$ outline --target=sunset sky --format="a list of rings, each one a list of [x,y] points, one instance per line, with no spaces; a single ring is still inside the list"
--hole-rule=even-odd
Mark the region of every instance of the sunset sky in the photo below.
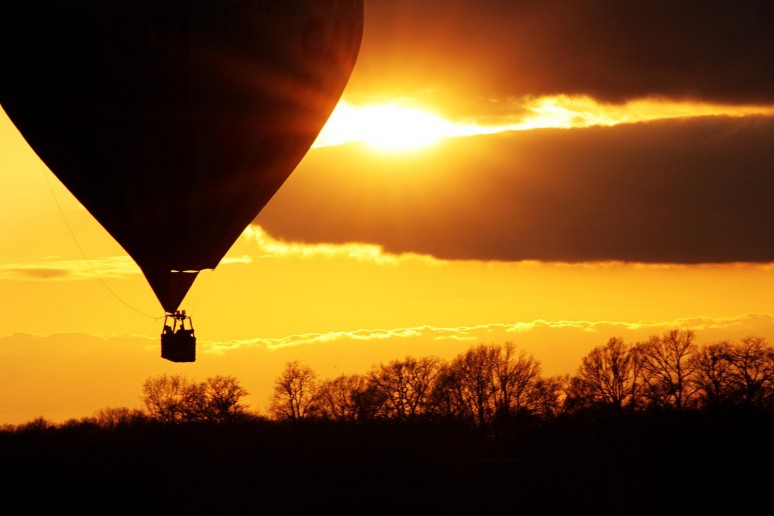
[[[366,0],[363,42],[354,71],[340,103],[312,149],[215,270],[202,272],[181,306],[192,316],[198,340],[197,362],[178,365],[159,358],[163,310],[134,262],[41,162],[1,110],[0,121],[0,424],[23,422],[39,416],[56,422],[87,416],[104,407],[139,407],[142,382],[151,375],[181,373],[193,379],[235,375],[250,393],[250,407],[264,413],[274,380],[289,361],[298,359],[326,378],[367,371],[375,364],[412,356],[451,358],[475,344],[511,341],[541,362],[544,375],[574,373],[583,355],[615,335],[630,343],[677,328],[694,329],[700,344],[759,335],[774,343],[774,8],[770,2],[630,1]]]

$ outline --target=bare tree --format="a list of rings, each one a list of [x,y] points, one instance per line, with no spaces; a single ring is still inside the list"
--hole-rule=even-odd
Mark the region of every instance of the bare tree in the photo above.
[[[761,337],[750,337],[743,338],[740,345],[731,347],[729,356],[732,387],[737,396],[740,405],[748,409],[755,408],[762,408],[768,405],[774,397],[774,349]]]
[[[317,374],[309,367],[301,364],[298,360],[287,363],[283,372],[276,380],[270,403],[269,412],[275,419],[280,420],[300,421],[315,416],[319,413]]]
[[[697,388],[694,380],[697,363],[691,358],[697,351],[697,346],[694,342],[695,336],[693,331],[671,330],[660,337],[656,336],[652,337],[646,342],[637,344],[636,348],[641,360],[641,376],[644,386],[644,393],[653,407],[681,410],[689,406],[696,396]]]
[[[441,371],[443,362],[439,359],[434,357],[427,357],[419,359],[408,357],[406,359],[376,366],[368,376],[370,383],[384,396],[386,413],[387,417],[402,420],[411,419],[419,415],[433,412],[433,398],[431,394],[436,379]]]
[[[179,375],[162,375],[149,378],[144,382],[142,399],[148,414],[152,419],[166,423],[196,422],[200,421],[223,422],[233,419],[245,413],[246,408],[241,399],[248,394],[241,386],[236,378],[228,376],[217,376],[209,378],[203,382],[195,382]]]
[[[29,421],[13,426],[13,431],[16,432],[23,433],[40,434],[55,430],[57,428],[56,424],[42,417],[37,417]]]
[[[639,387],[637,376],[639,365],[638,355],[620,338],[614,337],[609,339],[606,345],[595,348],[583,358],[576,376],[577,380],[572,389],[576,397],[575,404],[579,403],[579,397],[587,397],[586,401],[592,405],[610,407],[617,411],[627,408],[635,408]]]
[[[534,385],[533,394],[533,413],[538,416],[550,419],[568,413],[570,406],[568,402],[570,384],[571,380],[569,375],[558,375],[546,378],[537,378]]]
[[[534,408],[535,396],[534,387],[537,380],[540,376],[540,365],[533,357],[521,349],[517,354],[515,346],[512,342],[507,342],[501,346],[492,346],[494,362],[495,400],[497,412],[506,417],[517,415]]]
[[[225,422],[234,420],[246,414],[246,406],[241,400],[249,394],[240,384],[236,378],[231,376],[222,376],[218,375],[207,379],[204,383],[204,396],[205,400],[204,409],[206,420],[214,422]]]
[[[495,382],[494,381],[495,371],[496,351],[494,347],[482,344],[471,348],[466,352],[459,355],[446,367],[442,371],[437,383],[434,396],[446,414],[467,420],[477,427],[484,429],[488,427],[494,419],[496,408]]]
[[[93,418],[94,422],[100,427],[113,429],[118,427],[131,425],[146,420],[145,414],[140,409],[132,409],[124,407],[108,407],[95,411]]]
[[[535,409],[537,401],[535,388],[540,372],[540,364],[524,351],[517,352],[513,342],[507,342],[503,345],[483,344],[472,347],[466,352],[456,357],[442,372],[437,382],[435,397],[446,414],[464,418],[480,428],[487,429],[498,418],[507,421],[511,416]]]
[[[358,375],[342,375],[334,379],[323,381],[319,387],[318,394],[321,414],[326,418],[341,421],[354,421],[355,417],[355,413],[353,395],[361,385],[366,383],[365,379]]]
[[[701,405],[706,408],[718,408],[733,405],[736,397],[735,392],[734,370],[732,361],[733,351],[733,346],[730,342],[724,341],[702,347],[692,356],[694,373],[693,381],[697,392],[697,397]]]
[[[576,414],[586,410],[596,408],[600,406],[601,402],[595,388],[592,387],[592,383],[587,381],[580,376],[576,375],[570,377],[566,386],[565,409],[567,413]]]
[[[322,382],[319,388],[319,401],[321,413],[324,417],[340,421],[352,422],[373,420],[380,415],[385,399],[378,389],[371,385],[366,377],[361,375],[342,375],[334,379]]]
[[[379,419],[385,419],[388,417],[387,398],[385,394],[375,385],[369,381],[363,389],[359,389],[353,392],[352,395],[357,422],[364,422],[373,421]]]
[[[142,400],[148,413],[151,418],[164,423],[177,423],[201,420],[205,402],[203,385],[191,382],[181,375],[164,375],[149,378],[144,382],[142,390]]]

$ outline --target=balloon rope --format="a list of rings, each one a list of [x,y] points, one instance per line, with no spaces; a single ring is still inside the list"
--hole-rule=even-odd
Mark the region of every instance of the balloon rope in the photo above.
[[[199,272],[198,280],[200,281],[201,288],[197,289],[193,294],[191,301],[191,305],[189,310],[189,314],[194,315],[202,298],[203,298],[209,287],[212,281],[212,276],[215,271],[213,270],[208,270],[202,278],[202,271]]]
[[[140,315],[151,318],[158,321],[164,318],[148,314],[141,311],[132,306],[118,295],[105,281],[99,274],[85,253],[67,219],[56,195],[48,173],[41,163],[41,169],[46,180],[56,205],[59,211],[63,221],[75,244],[84,259],[88,264],[95,276],[112,295],[124,305]]]

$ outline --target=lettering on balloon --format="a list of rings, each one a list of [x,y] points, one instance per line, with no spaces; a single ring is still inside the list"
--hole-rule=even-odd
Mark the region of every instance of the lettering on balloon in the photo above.
[[[297,76],[295,91],[298,97],[299,105],[303,105],[315,111],[325,104],[325,100],[332,91],[337,91],[345,78],[341,75],[350,71],[357,57],[363,30],[362,21],[342,20],[318,15],[309,18],[303,26],[301,45],[301,56],[303,60],[313,65]]]
[[[353,51],[359,43],[362,33],[362,25],[354,22],[345,23],[339,20],[331,20],[321,16],[316,16],[309,19],[305,25],[302,38],[302,56],[305,61],[318,61],[341,64],[345,67],[353,62],[357,53]]]

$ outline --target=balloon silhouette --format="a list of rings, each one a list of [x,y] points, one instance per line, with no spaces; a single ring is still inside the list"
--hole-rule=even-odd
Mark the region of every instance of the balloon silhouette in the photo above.
[[[309,149],[342,94],[359,52],[363,25],[363,0],[3,0],[0,12],[0,104],[40,159],[138,264],[166,313],[175,313],[200,270],[215,268],[234,242],[285,181]]]

